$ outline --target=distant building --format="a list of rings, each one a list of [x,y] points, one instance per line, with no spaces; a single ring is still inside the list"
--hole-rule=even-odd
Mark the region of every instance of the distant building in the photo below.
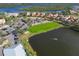
[[[0,31],[0,36],[3,37],[9,34],[5,31],[1,30]]]
[[[57,18],[59,14],[54,14],[53,16],[56,18],[56,16]]]
[[[36,14],[38,13],[34,12],[33,11],[32,16],[36,16]]]
[[[76,5],[71,8],[74,10],[79,10],[79,6],[77,5]]]
[[[46,15],[46,13],[42,12],[41,15],[42,17]]]
[[[15,29],[12,27],[8,27],[2,30],[6,31],[8,33],[12,33]]]
[[[55,16],[51,13],[49,13],[47,17],[50,17],[48,18]]]
[[[26,24],[25,24],[19,29],[23,30],[28,28],[29,26]]]
[[[73,14],[78,13],[74,10],[70,10],[70,13]]]
[[[24,50],[22,45],[20,44],[18,44],[11,47],[7,48],[4,48],[3,52],[4,54],[4,56],[26,56],[25,50]]]
[[[29,16],[31,15],[31,12],[27,12],[26,15]]]
[[[2,19],[0,19],[0,25],[6,24],[4,23],[6,22],[4,18]]]
[[[79,6],[77,5],[76,5],[72,7],[72,10],[76,12],[79,12]]]
[[[7,18],[8,17],[13,16],[17,17],[19,14],[20,13],[6,13]]]
[[[21,19],[20,19],[14,23],[13,27],[15,28],[24,29],[28,28],[27,23],[25,20]]]
[[[3,29],[9,27],[9,25],[2,25],[1,27],[0,25],[0,29]]]
[[[8,34],[12,33],[12,31],[16,30],[14,28],[9,26],[10,25],[4,25],[0,27],[0,31],[2,31],[4,33],[8,33]]]
[[[36,16],[38,17],[42,15],[41,14],[39,11]]]

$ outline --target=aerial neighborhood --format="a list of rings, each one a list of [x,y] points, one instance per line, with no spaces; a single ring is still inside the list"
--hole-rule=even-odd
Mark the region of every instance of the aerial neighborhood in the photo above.
[[[30,12],[32,11],[17,12],[4,12],[4,15],[1,14],[0,17],[0,56],[28,56],[28,50],[29,48],[26,49],[23,45],[21,41],[21,38],[20,38],[25,32],[29,32],[29,28],[33,26],[36,26],[40,24],[55,22],[64,26],[68,26],[70,27],[74,26],[79,25],[78,22],[79,24],[79,19],[78,15],[73,15],[76,14],[79,12],[79,11],[77,7],[73,7],[73,9],[68,11],[70,11],[70,14],[66,15],[61,12],[44,12],[36,11]],[[38,31],[40,29],[39,27]],[[25,37],[27,37],[26,35]],[[26,44],[25,42],[24,44]]]
[[[0,49],[2,51],[2,53],[0,53],[0,55],[4,55],[4,56],[11,55],[9,52],[9,49],[11,51],[13,50],[13,52],[10,52],[13,53],[12,55],[16,55],[16,53],[18,53],[17,55],[20,55],[21,54],[21,55],[26,55],[24,50],[23,47],[21,47],[22,46],[21,43],[19,42],[19,38],[18,37],[19,37],[19,33],[18,33],[18,30],[27,30],[29,28],[30,25],[39,24],[44,22],[51,22],[51,21],[55,21],[56,18],[56,21],[62,21],[64,23],[66,22],[66,23],[75,23],[79,21],[79,19],[76,17],[75,16],[67,15],[67,16],[65,16],[57,13],[56,14],[53,14],[53,13],[45,13],[43,12],[42,14],[41,12],[26,12],[26,15],[28,17],[26,21],[25,20],[23,17],[17,18],[18,20],[14,21],[13,25],[8,25],[6,24],[6,19],[5,18],[0,18],[0,39],[1,41],[0,41],[2,44],[0,45]],[[17,17],[19,14],[18,13],[8,13],[8,15],[7,15],[9,18],[11,16]],[[21,53],[18,53],[18,51],[15,52],[15,50],[14,49],[19,49],[20,48],[22,50],[22,52],[20,51]],[[5,41],[6,43],[4,44]],[[50,18],[52,18],[51,20]],[[7,39],[7,42],[6,42]],[[50,19],[50,20],[49,19]],[[54,19],[54,20],[53,19]],[[28,22],[27,22],[28,21]],[[21,47],[21,48],[20,48]],[[15,53],[14,52],[15,52]]]

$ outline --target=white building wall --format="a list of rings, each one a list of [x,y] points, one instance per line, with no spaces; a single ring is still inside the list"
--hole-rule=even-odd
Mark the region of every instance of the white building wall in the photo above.
[[[22,45],[20,44],[19,44],[14,47],[6,48],[3,50],[4,56],[26,56],[26,54],[24,50]]]

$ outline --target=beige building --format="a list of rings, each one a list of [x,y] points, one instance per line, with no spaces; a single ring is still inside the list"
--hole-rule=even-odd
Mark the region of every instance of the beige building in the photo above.
[[[41,16],[41,13],[39,11],[36,16],[39,17],[37,16]]]
[[[42,12],[41,15],[42,17],[46,15],[46,13]]]
[[[72,10],[70,10],[70,13],[73,14],[78,13],[76,11]]]
[[[8,40],[10,45],[14,45],[15,43],[14,37],[15,37],[12,33],[8,35],[2,38],[4,38],[4,39]]]
[[[31,12],[27,12],[26,15],[29,16],[31,15]]]
[[[20,13],[6,13],[7,18],[8,17],[13,16],[17,17],[19,14]]]
[[[36,14],[38,13],[34,12],[33,11],[32,16],[36,16]]]
[[[0,19],[0,25],[6,24],[4,23],[6,22],[4,18],[2,19]]]

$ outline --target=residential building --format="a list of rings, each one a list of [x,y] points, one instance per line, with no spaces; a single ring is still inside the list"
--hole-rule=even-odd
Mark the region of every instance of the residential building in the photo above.
[[[15,22],[13,26],[15,28],[23,29],[27,29],[28,27],[27,23],[24,19],[20,18],[22,19],[17,19],[19,20]]]
[[[41,13],[39,12],[38,11],[36,16],[38,17],[41,16]]]
[[[14,41],[15,37],[12,33],[10,34],[9,34],[3,37],[3,38],[8,40],[10,45],[11,46],[15,44],[15,39]]]
[[[6,17],[14,16],[16,17],[20,14],[18,13],[6,13]]]
[[[36,16],[37,12],[32,12],[32,16]]]
[[[74,10],[70,10],[71,15],[72,14],[76,14],[77,12]]]
[[[6,22],[4,18],[1,18],[0,21],[0,25],[1,27],[4,23],[5,25],[5,21]]]
[[[31,15],[31,12],[27,12],[26,15],[29,16]]]
[[[41,17],[43,17],[47,14],[44,12],[43,12],[41,13]]]

